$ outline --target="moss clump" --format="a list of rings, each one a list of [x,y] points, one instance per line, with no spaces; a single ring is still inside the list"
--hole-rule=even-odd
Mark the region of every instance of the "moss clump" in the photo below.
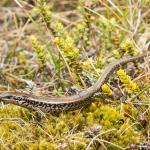
[[[113,93],[109,86],[106,84],[105,83],[102,87],[102,89],[103,93],[109,96],[112,96]]]
[[[66,32],[65,28],[62,23],[58,21],[55,21],[51,23],[51,28],[55,35],[59,37],[66,38],[68,35],[67,30]]]
[[[5,143],[5,148],[11,143],[16,143],[16,145],[12,144],[11,148],[17,148],[20,141],[22,141],[20,147],[24,149],[29,147],[33,149],[43,149],[49,147],[47,146],[52,146],[52,148],[56,149],[60,146],[64,146],[67,148],[71,148],[75,147],[78,148],[83,149],[88,146],[90,140],[86,133],[95,135],[100,134],[110,129],[116,129],[116,131],[112,131],[112,133],[106,134],[98,138],[108,141],[107,140],[120,146],[124,147],[128,145],[128,143],[135,142],[140,142],[144,140],[141,136],[141,132],[139,129],[137,124],[132,120],[131,116],[135,111],[135,109],[130,109],[130,115],[125,115],[125,110],[127,114],[127,110],[125,109],[121,113],[120,106],[116,107],[96,102],[92,104],[89,108],[81,113],[79,110],[65,114],[62,114],[58,117],[49,115],[45,117],[42,117],[41,122],[37,121],[38,118],[35,118],[33,113],[29,113],[29,111],[25,109],[16,107],[11,105],[1,109],[1,118],[7,118],[12,116],[12,118],[18,118],[18,120],[10,121],[5,121],[0,124],[0,135],[3,135],[3,140]],[[88,129],[94,125],[100,125],[102,128],[96,132]],[[108,148],[114,149],[113,145],[108,145]],[[2,148],[4,145],[0,144]],[[12,109],[13,111],[14,114],[12,114]],[[77,141],[74,143],[73,141]]]
[[[38,63],[39,61],[41,65],[42,65],[46,64],[47,60],[47,56],[45,50],[36,37],[32,35],[30,39],[31,39],[32,45],[37,55],[38,61]]]
[[[127,52],[132,55],[136,55],[139,54],[139,50],[135,47],[133,41],[131,39],[127,39],[121,43],[120,46],[121,50],[125,52]]]
[[[47,5],[47,0],[37,0],[35,10],[39,15],[44,23],[48,26],[49,26],[51,19],[51,14],[50,7],[51,6]]]
[[[130,76],[128,76],[124,70],[120,69],[117,71],[117,74],[119,77],[121,81],[130,91],[134,91],[138,89],[136,88],[138,88],[136,83],[135,83],[131,80]]]
[[[66,58],[68,62],[73,62],[79,58],[79,51],[75,46],[74,48],[73,42],[71,38],[66,38],[65,40],[61,38],[57,37],[55,39],[56,44],[62,49],[63,53]]]

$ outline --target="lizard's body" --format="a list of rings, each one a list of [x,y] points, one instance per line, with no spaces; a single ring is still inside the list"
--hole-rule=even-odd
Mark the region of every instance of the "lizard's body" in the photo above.
[[[29,94],[26,94],[18,92],[7,92],[0,94],[0,100],[6,102],[6,103],[10,103],[24,107],[29,108],[27,109],[37,110],[39,109],[44,112],[49,113],[57,113],[69,111],[79,109],[83,107],[92,102],[92,99],[89,97],[93,96],[93,94],[99,91],[101,87],[108,79],[108,78],[114,71],[115,70],[121,66],[130,62],[139,61],[137,60],[143,59],[148,55],[146,54],[142,54],[142,55],[129,58],[117,61],[107,66],[104,71],[97,81],[94,85],[84,90],[73,96],[63,97],[39,97],[33,96]]]

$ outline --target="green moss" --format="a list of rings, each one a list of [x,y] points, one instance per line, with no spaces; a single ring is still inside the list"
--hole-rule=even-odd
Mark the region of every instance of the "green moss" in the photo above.
[[[37,0],[35,10],[34,8],[35,12],[37,12],[39,14],[43,22],[48,26],[49,26],[51,19],[51,15],[50,6],[48,4],[47,0]]]
[[[31,145],[30,150],[38,150],[36,149],[41,150],[47,150],[47,149],[51,150],[58,149],[58,148],[57,144],[51,143],[47,141],[43,140],[39,140],[41,141],[35,143]]]
[[[51,23],[51,28],[54,33],[58,36],[64,38],[66,38],[68,34],[66,30],[65,29],[65,28],[62,23],[58,21],[55,21]]]
[[[55,40],[56,44],[62,49],[63,53],[69,63],[71,61],[77,60],[78,57],[79,59],[79,50],[75,47],[71,38],[69,38],[69,37],[64,40],[63,38],[56,37]]]
[[[0,135],[3,136],[3,140],[5,141],[6,145],[12,143],[16,143],[15,146],[13,144],[12,148],[16,148],[19,147],[23,149],[27,148],[38,149],[45,149],[50,146],[54,149],[57,149],[59,145],[59,141],[63,141],[68,138],[76,141],[74,144],[70,141],[66,146],[71,149],[72,148],[83,149],[87,146],[89,142],[86,138],[85,134],[78,134],[81,132],[87,132],[89,131],[87,127],[91,127],[95,124],[102,126],[102,130],[99,130],[98,133],[106,131],[110,129],[117,129],[117,131],[109,134],[104,134],[106,135],[101,137],[106,140],[111,138],[110,142],[112,142],[123,147],[127,147],[128,143],[135,142],[139,142],[143,141],[144,137],[141,137],[141,132],[138,127],[138,123],[134,125],[134,120],[130,119],[131,114],[135,119],[137,115],[133,115],[134,112],[138,110],[134,109],[130,109],[130,116],[124,116],[125,112],[127,113],[127,108],[124,107],[124,111],[120,112],[120,107],[114,107],[110,105],[95,103],[93,103],[88,109],[83,111],[83,113],[79,113],[79,111],[71,112],[67,114],[62,114],[58,117],[49,115],[45,118],[45,117],[40,121],[38,125],[36,120],[33,120],[33,115],[35,114],[30,113],[25,109],[14,106],[8,106],[2,109],[0,109],[1,113],[0,114],[1,118],[7,118],[12,116],[12,118],[23,118],[23,122],[14,120],[16,121],[11,122],[5,121],[0,124]],[[20,146],[17,145],[21,138],[22,142]],[[114,148],[111,144],[107,146],[113,149]],[[5,145],[0,144],[1,148]],[[12,114],[12,109],[13,111],[14,114]]]
[[[32,35],[30,38],[32,43],[32,45],[34,49],[37,56],[38,62],[41,64],[39,65],[43,65],[41,66],[45,65],[48,59],[46,52],[45,50],[36,37]]]

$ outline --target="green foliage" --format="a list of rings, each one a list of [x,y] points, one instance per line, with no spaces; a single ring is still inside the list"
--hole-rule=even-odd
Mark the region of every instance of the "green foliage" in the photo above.
[[[112,96],[113,93],[109,86],[106,84],[105,83],[102,87],[102,89],[103,93],[109,96]]]
[[[43,118],[40,122],[35,119],[39,119],[34,117],[34,114],[25,109],[10,105],[0,109],[0,117],[4,119],[9,117],[16,118],[16,120],[12,121],[7,120],[2,122],[0,125],[0,134],[2,137],[2,139],[5,144],[0,143],[0,147],[4,147],[4,150],[10,143],[12,148],[17,149],[17,148],[26,149],[45,149],[49,148],[56,149],[60,146],[70,149],[74,148],[79,149],[85,149],[90,141],[86,135],[89,130],[89,126],[90,128],[94,125],[102,125],[102,130],[99,130],[97,134],[106,131],[110,129],[117,129],[117,132],[111,132],[113,133],[103,135],[101,138],[109,141],[111,136],[111,142],[115,143],[118,145],[125,147],[130,142],[138,142],[142,140],[140,134],[137,130],[136,126],[131,126],[134,122],[129,118],[124,116],[124,111],[120,113],[120,106],[116,107],[116,108],[110,105],[99,105],[99,103],[93,103],[89,108],[89,110],[85,110],[81,113],[80,111],[71,112],[66,114],[62,114],[58,117],[49,115]],[[114,147],[110,145],[107,147],[113,149]],[[130,111],[134,111],[131,108]],[[15,145],[11,143],[17,143]],[[20,140],[21,144],[19,146]]]
[[[117,74],[119,77],[121,81],[126,87],[127,88],[131,91],[134,91],[138,89],[136,88],[138,88],[136,83],[135,83],[131,80],[130,76],[128,76],[124,70],[120,69],[117,71]]]
[[[112,52],[114,57],[118,59],[119,57],[120,59],[120,54],[118,49],[114,49]]]
[[[40,16],[43,22],[47,25],[49,25],[49,24],[51,20],[51,13],[50,8],[47,2],[47,0],[37,0],[37,1],[36,5],[35,10]]]
[[[87,39],[85,32],[87,31],[87,26],[86,22],[82,22],[78,24],[72,29],[72,37],[75,43],[77,43],[81,40],[83,39],[83,41],[86,41]]]
[[[23,51],[20,52],[18,58],[19,56],[19,64],[21,64],[25,65],[27,62],[26,57]]]
[[[131,39],[127,39],[121,43],[120,48],[123,52],[126,52],[132,55],[137,55],[139,52],[140,51],[136,49],[132,40]]]
[[[111,128],[113,126],[115,128],[121,127],[120,126],[119,120],[123,119],[123,117],[121,113],[118,112],[120,111],[115,108],[107,106],[102,106],[99,111],[100,113],[100,120],[102,121],[100,121],[104,128],[107,129]]]
[[[41,65],[45,65],[47,61],[48,58],[47,57],[45,50],[36,37],[32,35],[30,39],[31,39],[32,45],[37,55],[38,61],[40,64]]]
[[[113,32],[114,32],[116,28],[115,27],[116,22],[115,18],[108,19],[103,16],[101,16],[97,23],[99,25],[97,25],[102,37],[102,48],[110,49],[111,45],[110,47],[110,42],[114,39],[116,38],[114,37],[113,36]]]
[[[59,46],[62,51],[63,51],[64,55],[68,61],[69,62],[73,63],[72,62],[72,61],[77,60],[79,57],[79,50],[75,47],[71,38],[69,38],[69,37],[64,40],[63,38],[56,37],[55,40],[56,44]]]
[[[87,71],[90,75],[92,72],[92,68],[91,64],[94,62],[92,58],[90,58],[82,62],[82,67],[85,71],[86,69],[86,73]]]
[[[58,21],[55,21],[51,23],[51,28],[54,33],[58,36],[63,37],[61,38],[66,38],[68,34],[64,27],[62,23]]]

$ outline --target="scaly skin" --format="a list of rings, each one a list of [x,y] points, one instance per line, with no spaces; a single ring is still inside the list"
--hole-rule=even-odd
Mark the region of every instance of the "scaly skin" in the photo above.
[[[150,55],[144,54],[138,56],[120,60],[113,63],[107,66],[102,74],[94,85],[84,90],[73,96],[63,97],[38,97],[27,94],[20,92],[5,92],[1,94],[0,95],[0,101],[4,101],[4,102],[13,104],[21,106],[29,109],[36,110],[40,110],[46,113],[56,114],[57,113],[70,111],[82,108],[83,107],[84,107],[92,102],[92,100],[91,95],[92,97],[94,93],[98,92],[103,84],[107,81],[109,77],[114,71],[115,70],[121,66],[126,64],[130,62],[138,61],[142,59],[143,60],[146,56],[150,56]]]

